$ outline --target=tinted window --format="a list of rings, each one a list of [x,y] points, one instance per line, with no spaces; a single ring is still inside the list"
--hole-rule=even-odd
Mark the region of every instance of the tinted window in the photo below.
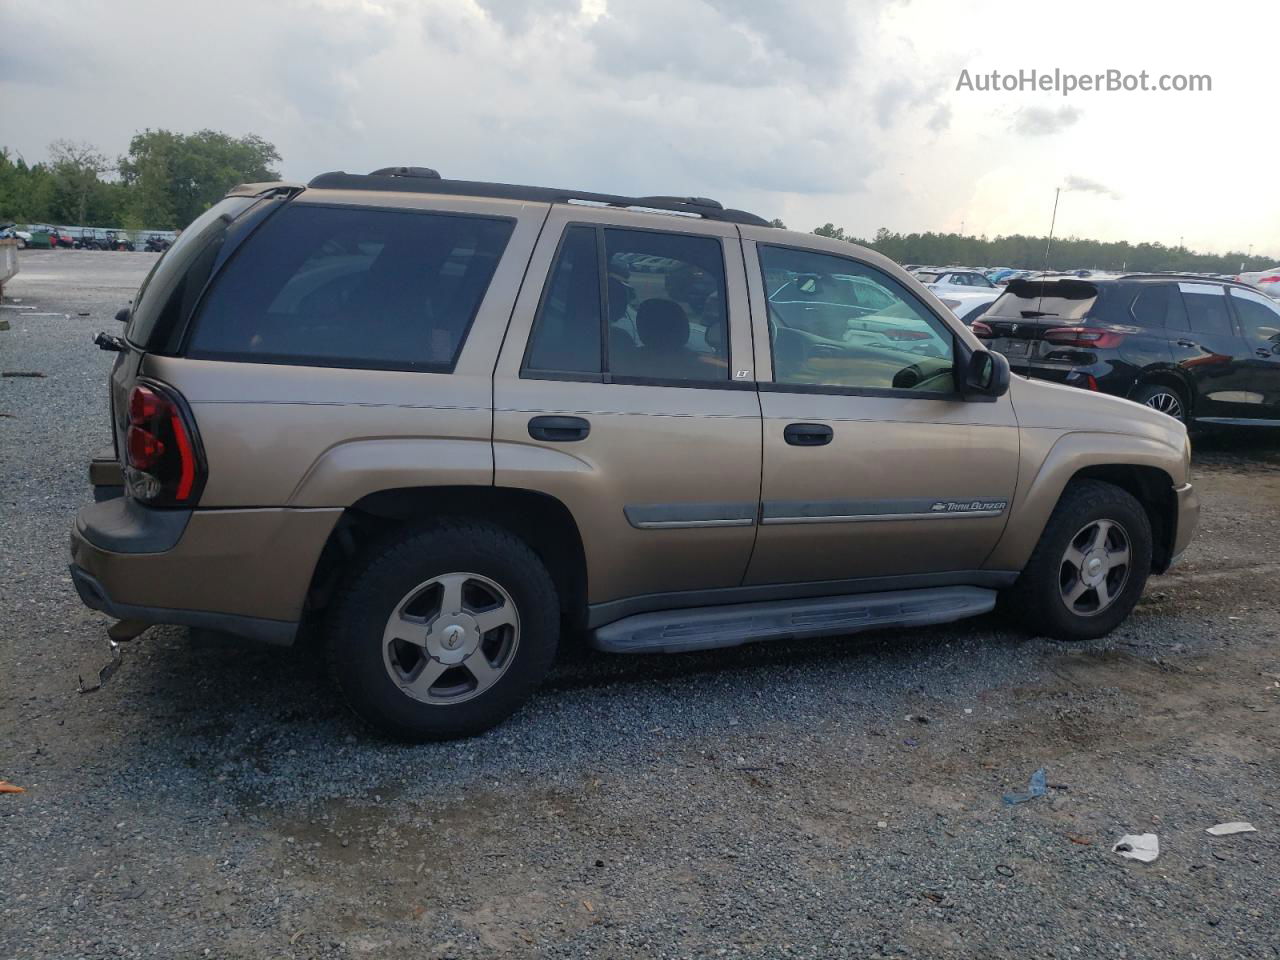
[[[1280,347],[1280,308],[1263,295],[1236,290],[1232,290],[1231,298],[1245,338],[1255,345],[1261,345],[1275,349]]]
[[[723,254],[720,241],[715,238],[634,230],[605,229],[607,279],[608,363],[610,372],[621,377],[700,380],[721,380],[729,377],[727,312]]]
[[[513,229],[511,221],[445,214],[323,207],[294,203],[267,220],[245,243],[221,273],[201,309],[191,347],[191,355],[277,362],[399,369],[451,370]]]
[[[1174,294],[1171,288],[1166,285],[1139,286],[1131,297],[1129,306],[1132,319],[1142,326],[1150,328],[1165,328]]]
[[[190,308],[206,280],[218,247],[230,223],[256,201],[253,197],[230,197],[219,202],[195,220],[179,235],[174,243],[157,261],[143,282],[135,299],[126,333],[127,338],[137,346],[150,347],[154,336],[158,339],[166,328],[172,327],[183,307]],[[193,270],[198,261],[206,261],[203,270]]]
[[[566,232],[546,286],[525,361],[525,369],[544,372],[601,373],[601,296],[596,230],[590,227],[572,227]]]
[[[893,278],[867,265],[833,255],[761,245],[759,255],[766,290],[775,382],[875,389],[904,389],[944,393],[954,393],[952,373],[953,340],[949,329]],[[874,305],[851,305],[844,293],[854,280],[870,285],[879,294]]]
[[[1187,313],[1191,331],[1203,334],[1232,334],[1232,329],[1223,288],[1206,284],[1182,283],[1180,288]]]
[[[1013,280],[1007,285],[1003,294],[997,299],[988,312],[990,317],[1049,322],[1064,320],[1083,320],[1091,314],[1098,297],[1098,289],[1092,282],[1077,280]]]

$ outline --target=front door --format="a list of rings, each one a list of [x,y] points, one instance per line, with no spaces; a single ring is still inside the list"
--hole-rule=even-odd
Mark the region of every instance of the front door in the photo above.
[[[955,349],[954,333],[933,311],[881,266],[844,255],[772,245],[765,230],[743,230],[750,281],[764,432],[761,524],[746,583],[763,584],[891,578],[885,588],[937,581],[938,572],[972,582],[964,573],[979,570],[1003,531],[1016,484],[1019,443],[1015,415],[1008,395],[993,402],[964,402],[957,395],[951,370]],[[886,304],[874,317],[851,312],[837,293],[851,278],[876,285]],[[796,276],[807,277],[808,310],[793,306]],[[818,314],[825,318],[820,328],[811,322]]]
[[[697,602],[696,591],[740,585],[752,547],[760,489],[761,423],[754,379],[744,266],[735,226],[728,223],[629,213],[627,227],[616,226],[616,214],[590,206],[553,206],[534,253],[499,360],[494,382],[494,456],[496,485],[549,493],[567,506],[578,525],[586,553],[589,601],[598,619],[652,606]]]
[[[1248,384],[1242,377],[1246,355],[1253,348],[1248,348],[1234,327],[1228,306],[1226,288],[1221,284],[1178,282],[1186,314],[1185,330],[1170,328],[1170,341],[1174,360],[1192,382],[1194,393],[1191,404],[1193,418],[1207,422],[1226,422],[1243,417],[1257,417],[1258,405],[1250,402]]]

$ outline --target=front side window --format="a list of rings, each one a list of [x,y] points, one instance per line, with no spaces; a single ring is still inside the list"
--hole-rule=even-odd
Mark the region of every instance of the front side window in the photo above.
[[[950,330],[892,277],[868,265],[829,254],[770,246],[759,246],[759,258],[765,285],[775,382],[781,384],[954,393],[952,370],[954,344]],[[853,305],[847,292],[853,283],[873,294]]]
[[[1231,298],[1245,338],[1252,346],[1271,350],[1274,353],[1280,353],[1280,307],[1263,294],[1236,289],[1232,289]]]
[[[592,374],[612,382],[684,381],[717,382],[729,379],[727,296],[722,245],[716,238],[642,230],[573,226],[567,229],[548,279],[523,365],[526,374]]]
[[[451,214],[391,211],[352,207],[327,207],[294,203],[270,218],[247,240],[219,276],[200,310],[190,348],[191,356],[215,359],[432,371],[451,371],[514,227],[512,221]]]

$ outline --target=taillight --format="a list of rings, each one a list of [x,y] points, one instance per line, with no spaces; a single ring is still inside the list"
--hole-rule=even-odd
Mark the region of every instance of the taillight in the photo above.
[[[1280,282],[1280,275],[1275,276],[1263,277],[1258,280],[1259,284],[1266,283],[1273,283]]]
[[[896,341],[926,340],[931,338],[929,332],[894,329],[887,332],[888,337]]]
[[[205,477],[205,470],[193,424],[176,394],[156,384],[137,383],[129,396],[124,477],[129,494],[138,500],[153,506],[189,506],[197,502]]]
[[[1044,340],[1055,345],[1091,348],[1108,348],[1118,346],[1124,338],[1124,334],[1096,328],[1079,326],[1048,329],[1043,336]]]
[[[981,339],[992,339],[995,335],[993,329],[986,323],[982,321],[974,321],[970,328],[975,336]]]

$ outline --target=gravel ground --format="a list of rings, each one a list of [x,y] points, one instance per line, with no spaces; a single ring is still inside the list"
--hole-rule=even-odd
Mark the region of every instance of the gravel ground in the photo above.
[[[468,742],[406,748],[376,739],[350,721],[311,655],[157,627],[128,650],[123,668],[99,694],[77,696],[76,678],[103,665],[105,618],[80,605],[66,576],[68,523],[88,497],[85,461],[107,441],[105,380],[111,357],[90,345],[154,260],[150,254],[27,251],[0,314],[14,326],[0,340],[0,776],[27,789],[0,797],[0,955],[26,958],[123,957],[1268,957],[1280,957],[1279,668],[1275,579],[1280,569],[1280,443],[1247,436],[1198,445],[1196,479],[1205,500],[1201,534],[1173,575],[1154,579],[1132,620],[1107,640],[1068,648],[1025,636],[992,617],[937,628],[667,657],[580,656],[562,665],[540,696],[500,730]],[[1110,852],[1121,833],[1157,832],[1162,856],[1144,865]],[[1049,796],[1011,808],[1000,802],[1044,766]],[[1204,828],[1236,818],[1254,822],[1259,832],[1214,839]]]

